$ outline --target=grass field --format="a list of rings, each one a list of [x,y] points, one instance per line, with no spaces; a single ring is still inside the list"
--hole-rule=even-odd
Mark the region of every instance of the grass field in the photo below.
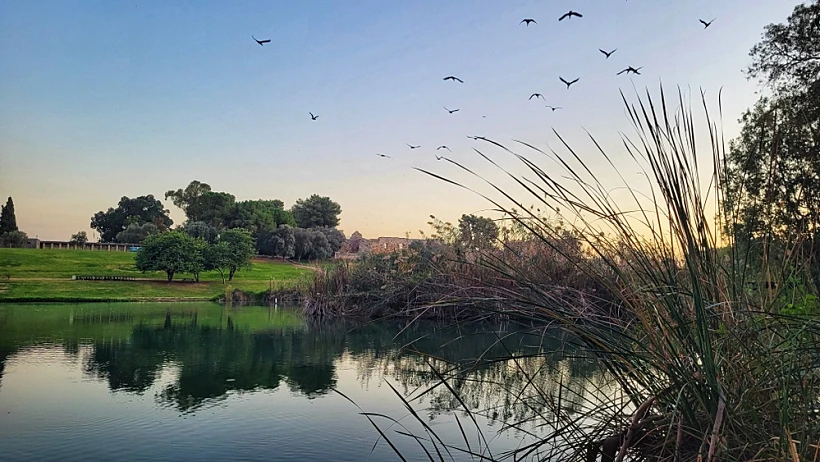
[[[172,299],[186,299],[197,300],[217,298],[228,290],[236,289],[257,293],[269,289],[272,280],[276,287],[292,285],[311,269],[284,262],[255,258],[250,269],[238,271],[231,282],[223,284],[218,272],[202,273],[200,283],[165,282],[165,272],[138,272],[134,266],[135,253],[79,250],[23,249],[4,249],[0,250],[0,301],[98,301]],[[138,278],[138,281],[75,281],[70,278],[74,276],[128,276]],[[191,278],[189,274],[179,274],[174,279]]]

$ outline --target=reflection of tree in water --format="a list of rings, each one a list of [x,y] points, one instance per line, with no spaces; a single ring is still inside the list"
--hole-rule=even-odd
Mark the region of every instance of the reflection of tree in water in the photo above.
[[[227,328],[197,325],[195,321],[175,325],[168,316],[162,327],[138,325],[134,327],[129,341],[96,342],[88,361],[87,371],[107,380],[111,389],[142,393],[156,381],[164,365],[171,362],[179,369],[177,380],[163,389],[158,398],[183,410],[192,409],[210,400],[221,399],[230,391],[248,391],[258,389],[276,389],[283,378],[291,388],[311,397],[326,393],[335,383],[333,360],[338,356],[338,347],[332,348],[332,339],[322,338],[299,331],[281,331],[253,334],[236,329],[230,316]]]
[[[135,325],[128,341],[96,341],[87,364],[88,371],[107,380],[112,389],[141,393],[154,384],[165,365],[172,363],[178,370],[178,377],[157,395],[160,401],[186,411],[224,398],[228,393],[278,388],[282,381],[292,390],[311,398],[325,394],[336,385],[335,365],[345,353],[358,369],[359,380],[367,386],[387,378],[398,384],[404,394],[427,388],[440,380],[429,364],[446,373],[449,383],[470,408],[485,411],[490,418],[513,421],[540,415],[546,419],[552,407],[548,397],[557,393],[559,377],[563,384],[563,395],[583,399],[588,379],[599,380],[594,364],[573,357],[575,352],[567,349],[565,339],[540,332],[533,334],[494,331],[498,326],[449,327],[431,322],[376,322],[363,325],[344,320],[309,323],[307,330],[276,330],[252,333],[237,328],[232,320],[224,327],[197,325],[196,318],[172,319],[169,314],[162,326]],[[438,387],[424,397],[430,417],[462,408],[458,399],[444,387]],[[518,357],[516,363],[498,360],[511,352]],[[573,404],[565,401],[563,409],[570,412]]]
[[[360,379],[369,384],[376,374],[376,384],[385,378],[392,379],[407,397],[426,392],[424,399],[430,419],[440,414],[463,409],[462,402],[469,408],[494,420],[512,421],[553,420],[560,386],[562,398],[561,412],[572,414],[596,401],[592,390],[607,389],[604,377],[594,362],[581,357],[564,336],[538,329],[528,329],[517,332],[506,326],[473,325],[456,327],[434,326],[417,323],[408,327],[393,340],[394,349],[381,357],[374,351],[363,350],[356,358],[359,368]],[[440,382],[441,378],[432,368],[441,373],[453,391],[444,386],[439,386],[428,392],[430,387]],[[408,345],[408,349],[396,350],[394,345]],[[394,325],[390,339],[399,330]],[[511,356],[517,357],[514,361],[505,359]],[[355,353],[355,346],[351,344],[351,351]]]

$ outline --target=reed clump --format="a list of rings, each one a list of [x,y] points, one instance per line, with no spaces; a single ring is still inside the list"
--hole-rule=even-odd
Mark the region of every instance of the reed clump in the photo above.
[[[641,169],[647,181],[645,191],[631,185],[613,159],[591,135],[594,156],[579,154],[556,132],[562,148],[546,151],[519,141],[512,147],[484,138],[487,148],[475,152],[505,177],[505,188],[460,163],[449,161],[473,180],[456,181],[431,173],[438,178],[481,195],[530,237],[529,243],[505,243],[469,263],[482,288],[462,298],[481,313],[500,311],[485,304],[489,296],[505,313],[523,324],[561,328],[573,342],[605,368],[615,388],[596,384],[598,393],[574,393],[561,387],[546,387],[534,380],[517,393],[518,399],[549,403],[553,413],[538,422],[508,422],[508,426],[527,432],[537,423],[539,440],[502,456],[561,460],[820,460],[820,324],[816,316],[816,288],[805,284],[816,262],[800,257],[812,238],[811,233],[795,233],[787,241],[736,234],[738,214],[724,198],[729,177],[722,134],[704,99],[698,118],[681,90],[672,110],[662,89],[656,98],[648,93],[632,105],[623,97],[636,136],[622,136],[629,169]],[[559,216],[564,226],[557,227],[527,205],[533,202]],[[453,448],[432,435],[415,440],[440,449]],[[467,445],[458,449],[487,459],[487,447]],[[527,246],[550,249],[550,264],[537,259],[548,252],[524,252]],[[456,376],[441,371],[440,380],[458,399],[458,392],[448,384]],[[615,178],[625,193],[617,202],[610,193]],[[504,165],[501,156],[518,163],[517,168]],[[512,354],[505,359],[515,367],[519,360]],[[703,146],[710,155],[700,157]]]

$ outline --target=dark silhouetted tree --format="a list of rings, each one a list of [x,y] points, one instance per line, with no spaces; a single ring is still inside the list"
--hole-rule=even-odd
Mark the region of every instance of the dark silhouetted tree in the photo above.
[[[78,245],[83,245],[88,242],[88,239],[87,232],[83,231],[79,231],[78,233],[71,235],[70,243]]]
[[[18,227],[17,225],[14,204],[12,198],[8,197],[6,204],[0,208],[0,235],[7,232],[18,231]]]

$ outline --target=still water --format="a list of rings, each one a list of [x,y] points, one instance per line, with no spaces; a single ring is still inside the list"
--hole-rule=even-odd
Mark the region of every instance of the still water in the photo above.
[[[535,440],[550,412],[549,404],[520,391],[535,380],[543,396],[561,380],[561,387],[580,392],[599,375],[594,365],[567,352],[561,337],[509,334],[510,326],[485,324],[455,327],[443,323],[387,321],[364,323],[342,320],[309,322],[290,310],[261,307],[228,308],[206,304],[134,304],[0,305],[0,460],[395,460],[399,459],[361,411],[376,413],[399,420],[401,426],[381,416],[372,417],[408,460],[428,460],[419,442],[399,433],[407,430],[422,437],[425,431],[397,395],[418,395],[440,382],[437,371],[443,371],[460,400],[445,386],[434,387],[411,405],[443,441],[465,448],[459,418],[474,451],[486,439],[485,454],[495,457]],[[521,357],[516,362],[492,360],[510,351]],[[465,405],[477,413],[475,423],[462,411]],[[531,421],[513,429],[505,428],[504,423]],[[453,450],[454,460],[471,459]]]

